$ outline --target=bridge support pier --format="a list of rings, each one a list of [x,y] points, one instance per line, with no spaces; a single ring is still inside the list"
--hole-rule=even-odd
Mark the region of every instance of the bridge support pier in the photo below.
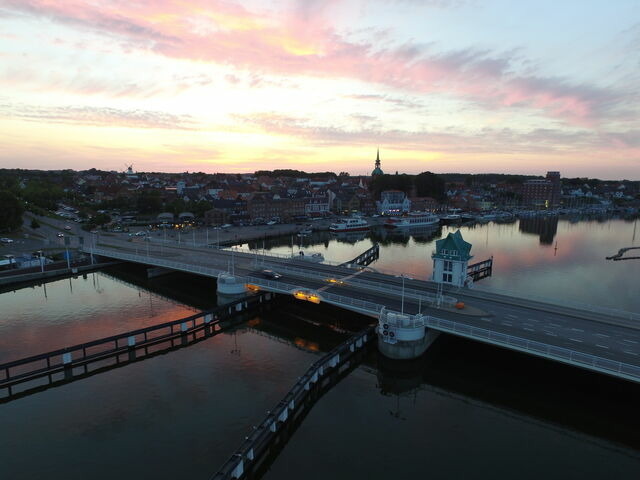
[[[383,309],[380,314],[377,331],[378,335],[378,348],[381,354],[388,358],[400,360],[408,360],[420,357],[438,337],[440,332],[426,328],[425,319],[422,315],[411,315],[394,312]]]

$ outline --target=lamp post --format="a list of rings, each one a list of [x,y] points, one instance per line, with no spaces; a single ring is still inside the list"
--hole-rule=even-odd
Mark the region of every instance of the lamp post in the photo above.
[[[405,287],[405,279],[404,274],[401,275],[402,279],[402,288],[401,307],[401,314],[405,313],[404,312],[404,305]]]

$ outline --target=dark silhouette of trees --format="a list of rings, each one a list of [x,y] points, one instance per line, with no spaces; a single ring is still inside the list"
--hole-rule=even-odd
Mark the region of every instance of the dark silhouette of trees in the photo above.
[[[7,191],[0,191],[0,204],[3,208],[0,208],[0,231],[12,231],[18,229],[22,224],[22,217],[24,210],[22,203],[16,196]]]

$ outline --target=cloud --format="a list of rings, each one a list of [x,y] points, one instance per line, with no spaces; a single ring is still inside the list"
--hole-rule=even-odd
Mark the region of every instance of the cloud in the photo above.
[[[81,125],[153,129],[189,130],[197,127],[196,123],[190,115],[177,115],[163,112],[144,110],[126,110],[104,107],[80,106],[43,106],[8,103],[0,103],[0,117],[43,123],[55,123]]]
[[[473,48],[442,52],[436,50],[435,46],[411,43],[381,46],[369,41],[356,42],[348,40],[333,28],[326,13],[341,2],[297,2],[299,7],[287,12],[253,12],[240,5],[221,0],[163,0],[140,2],[128,2],[117,0],[87,3],[76,0],[4,0],[5,9],[101,33],[130,43],[140,49],[173,58],[216,63],[250,71],[260,79],[263,74],[289,76],[311,76],[323,78],[347,78],[395,88],[416,94],[436,93],[450,95],[490,107],[519,108],[532,108],[550,117],[558,118],[576,125],[594,125],[606,119],[606,114],[624,99],[612,89],[577,84],[569,79],[518,74],[518,66],[526,62],[515,51],[497,52]],[[428,2],[431,6],[456,7],[460,2],[442,0]]]
[[[295,116],[284,115],[274,112],[260,112],[249,115],[234,115],[235,120],[243,124],[267,133],[296,137],[319,148],[330,146],[369,147],[373,145],[381,145],[398,150],[435,151],[456,154],[537,154],[541,155],[554,154],[581,154],[586,151],[592,152],[605,152],[609,154],[630,157],[637,155],[640,148],[640,130],[628,130],[621,132],[607,132],[595,133],[584,129],[572,131],[540,128],[524,131],[507,128],[498,129],[488,128],[472,131],[455,128],[442,129],[438,131],[422,129],[411,131],[382,128],[366,116],[360,119],[360,128],[349,129],[339,126],[314,124],[314,119]]]

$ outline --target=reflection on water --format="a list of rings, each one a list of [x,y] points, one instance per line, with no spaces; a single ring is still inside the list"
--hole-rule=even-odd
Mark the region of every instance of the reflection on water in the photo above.
[[[473,262],[494,256],[493,277],[481,281],[478,287],[507,290],[517,293],[585,303],[633,311],[640,311],[640,297],[637,285],[637,263],[607,261],[606,257],[618,251],[622,247],[634,245],[636,241],[637,220],[613,219],[598,219],[576,222],[566,218],[547,217],[521,220],[509,223],[491,223],[456,226],[444,226],[430,232],[390,232],[384,229],[375,229],[347,243],[325,232],[315,232],[305,239],[304,248],[320,252],[329,260],[343,262],[351,260],[377,242],[381,244],[380,257],[371,267],[407,274],[416,278],[429,278],[432,270],[431,256],[436,241],[459,228],[466,241],[472,243]],[[265,241],[265,248],[280,253],[289,253],[293,250],[286,237]]]
[[[558,217],[554,216],[552,217],[544,217],[524,218],[519,221],[519,230],[524,233],[539,235],[540,243],[544,245],[551,245],[556,235],[558,226]]]
[[[335,387],[313,410],[266,475],[265,479],[294,478],[292,472],[305,471],[305,478],[366,478],[374,480],[392,478],[515,478],[537,479],[542,478],[636,478],[640,470],[640,439],[636,436],[640,423],[634,412],[640,391],[636,385],[615,380],[453,337],[440,338],[422,359],[410,363],[389,361],[372,355],[368,362]]]
[[[266,478],[317,478],[490,478],[547,478],[639,478],[640,418],[637,414],[638,386],[573,368],[443,335],[421,360],[406,365],[371,357],[319,401],[267,473]],[[325,305],[296,302],[263,315],[252,317],[238,329],[150,359],[0,405],[0,452],[12,452],[0,461],[2,478],[40,478],[53,472],[61,478],[209,478],[298,378],[319,356],[369,320]],[[0,294],[0,361],[172,319],[215,305],[215,290],[210,280],[174,274],[149,281],[136,266],[69,280],[57,280],[42,286]],[[632,242],[634,223],[621,221],[577,223],[560,220],[557,225],[558,250],[540,243],[538,236],[521,231],[519,223],[479,225],[461,228],[478,261],[494,254],[496,276],[483,282],[499,286],[585,298],[609,298],[609,302],[639,311],[633,263],[605,261],[604,256]],[[351,259],[377,241],[382,244],[381,259],[375,264],[425,277],[429,275],[432,243],[456,227],[444,227],[434,232],[409,234],[395,240],[386,230],[342,242],[325,232],[315,233],[303,241],[333,260]],[[290,237],[265,245],[284,252],[291,249]]]

